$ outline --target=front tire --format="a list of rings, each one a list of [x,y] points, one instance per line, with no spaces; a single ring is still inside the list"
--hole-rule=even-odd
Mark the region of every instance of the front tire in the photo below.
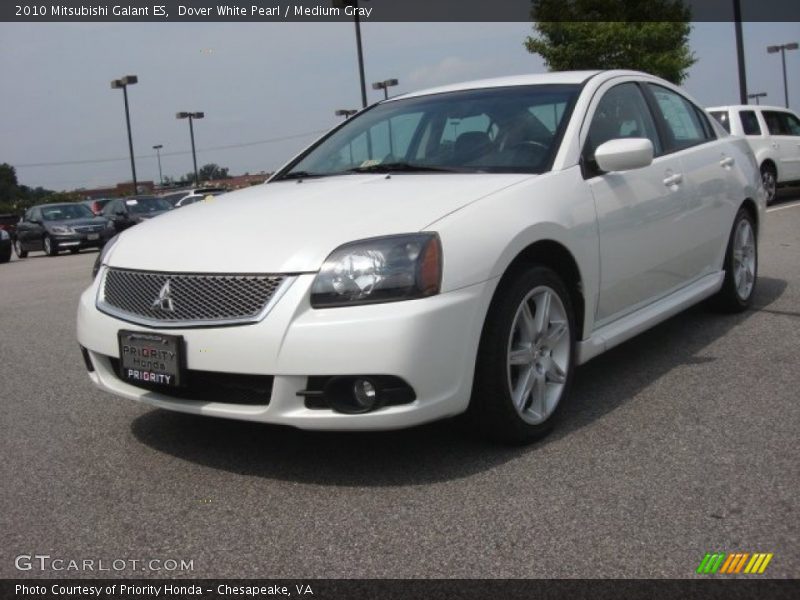
[[[542,437],[551,431],[561,412],[571,386],[575,361],[575,321],[570,297],[560,277],[548,267],[535,266],[519,272],[508,281],[501,283],[489,310],[481,338],[468,417],[472,424],[484,436],[506,443],[527,443]]]
[[[58,250],[57,246],[47,234],[43,239],[43,247],[44,251],[47,255],[52,257],[58,255]]]
[[[761,173],[762,181],[767,197],[766,202],[769,207],[775,200],[777,195],[777,174],[774,167],[768,164],[763,164],[760,169]]]
[[[711,300],[714,307],[724,312],[740,312],[745,310],[751,305],[757,282],[758,258],[758,248],[756,230],[753,217],[748,210],[741,208],[736,216],[730,236],[725,256],[724,265],[725,276],[722,288]]]
[[[23,249],[22,245],[19,239],[15,239],[13,244],[15,253],[18,258],[22,259],[27,257],[28,251]]]

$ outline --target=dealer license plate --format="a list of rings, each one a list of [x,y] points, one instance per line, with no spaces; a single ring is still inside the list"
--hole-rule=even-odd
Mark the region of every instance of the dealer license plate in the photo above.
[[[120,375],[123,380],[136,385],[158,386],[171,387],[181,385],[181,373],[183,342],[182,336],[175,336],[122,330],[118,333],[120,357]]]
[[[100,236],[99,235],[98,233],[90,233],[86,236],[89,241],[93,241],[98,240]]]

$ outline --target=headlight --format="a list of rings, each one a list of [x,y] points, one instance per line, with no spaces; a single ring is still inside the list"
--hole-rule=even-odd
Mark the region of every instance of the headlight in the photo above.
[[[76,232],[70,227],[66,226],[59,226],[57,225],[50,228],[51,232],[57,234],[72,234]]]
[[[114,229],[114,224],[111,220],[107,220],[105,226],[106,229]]]
[[[368,239],[349,243],[339,247],[327,258],[311,289],[311,305],[315,308],[387,302],[427,297],[439,293],[442,273],[442,252],[439,237],[434,233],[419,233]]]
[[[119,235],[115,235],[115,236],[109,239],[98,253],[92,269],[92,279],[96,278],[98,272],[107,254],[111,248],[119,239]]]

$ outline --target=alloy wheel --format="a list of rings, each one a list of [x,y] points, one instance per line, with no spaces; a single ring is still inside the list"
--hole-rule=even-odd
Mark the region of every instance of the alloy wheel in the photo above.
[[[534,425],[544,422],[555,410],[563,394],[571,359],[569,322],[564,305],[557,293],[550,287],[540,285],[527,294],[517,309],[510,332],[507,355],[507,367],[508,387],[514,407],[521,418],[528,423]]]
[[[741,219],[734,235],[733,256],[733,269],[734,281],[737,294],[742,300],[747,300],[752,292],[755,283],[756,253],[755,236],[750,222],[746,219]]]

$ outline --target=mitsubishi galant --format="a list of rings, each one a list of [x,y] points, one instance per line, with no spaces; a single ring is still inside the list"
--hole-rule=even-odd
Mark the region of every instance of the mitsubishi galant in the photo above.
[[[401,428],[462,414],[482,432],[505,441],[524,442],[549,432],[561,413],[580,364],[705,298],[727,312],[743,310],[751,303],[756,285],[758,238],[766,204],[760,174],[747,141],[729,135],[681,89],[653,76],[631,71],[553,73],[484,80],[411,93],[377,103],[332,130],[277,171],[267,183],[163,215],[117,235],[98,258],[92,283],[80,299],[76,329],[90,378],[99,388],[121,397],[181,412],[327,430],[368,430]]]

